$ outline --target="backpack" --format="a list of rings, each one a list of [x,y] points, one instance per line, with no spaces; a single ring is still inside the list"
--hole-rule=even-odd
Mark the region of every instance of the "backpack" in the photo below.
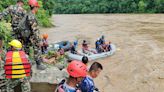
[[[28,19],[27,21],[28,17],[28,14],[25,14],[21,21],[19,22],[18,27],[19,33],[20,33],[22,37],[28,38],[30,35],[31,34],[29,25],[28,24]]]
[[[18,28],[19,30],[23,30],[27,29],[28,25],[27,27],[27,22],[28,14],[25,14],[22,19],[23,20],[19,21]]]
[[[64,86],[63,85],[66,81],[64,78],[58,85],[56,90],[54,91],[57,92],[64,92],[65,90]],[[80,85],[76,85],[76,89],[75,87],[76,91],[77,92],[81,92],[79,86]],[[63,90],[58,90],[61,89]]]

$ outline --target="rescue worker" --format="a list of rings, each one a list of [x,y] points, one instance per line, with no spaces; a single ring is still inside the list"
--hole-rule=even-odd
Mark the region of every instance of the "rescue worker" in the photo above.
[[[87,44],[86,40],[83,40],[82,47],[83,52],[86,53],[88,53],[85,51],[89,51],[88,42]]]
[[[86,65],[79,61],[76,61],[74,60],[70,62],[67,68],[67,71],[69,75],[69,77],[67,81],[63,80],[59,85],[56,90],[56,92],[81,92],[78,86],[77,86],[83,79],[86,75],[87,68]]]
[[[78,53],[76,49],[76,45],[75,44],[71,44],[70,51],[72,54],[78,54]]]
[[[89,48],[88,43],[85,39],[84,41],[83,39],[82,48],[83,53],[88,54],[96,54],[97,52]]]
[[[109,51],[107,49],[108,43],[107,45],[104,41],[101,45],[102,49],[103,52]]]
[[[97,62],[94,62],[90,67],[90,68],[88,72],[88,74],[84,79],[80,85],[80,88],[82,92],[99,92],[99,91],[95,86],[93,79],[97,77],[101,71],[102,69],[103,71],[103,68],[101,64]]]
[[[76,40],[72,43],[74,44],[71,44],[70,51],[72,54],[78,54],[77,49],[76,51],[78,44],[78,40]]]
[[[20,41],[16,40],[12,40],[9,44],[11,46],[10,50],[6,53],[6,58],[4,68],[5,72],[5,76],[8,81],[9,81],[6,86],[7,86],[6,88],[7,92],[14,92],[14,88],[18,85],[20,84],[21,85],[21,89],[22,91],[20,92],[31,92],[30,82],[29,81],[31,74],[31,65],[30,61],[29,61],[27,56],[23,50],[22,49],[22,45]]]
[[[31,11],[27,13],[27,17],[26,21],[27,25],[26,24],[27,28],[26,26],[27,29],[21,31],[22,37],[21,37],[23,41],[25,51],[29,56],[30,54],[30,47],[33,47],[34,53],[34,60],[36,61],[37,69],[42,70],[46,69],[46,68],[42,63],[43,59],[42,61],[41,52],[41,38],[38,36],[40,36],[40,32],[39,32],[37,19],[35,18],[35,14],[37,13],[39,6],[38,2],[35,0],[29,0],[28,3],[31,9]]]
[[[24,16],[26,12],[23,8],[24,3],[23,0],[17,0],[17,4],[16,5],[12,5],[10,6],[1,13],[0,14],[0,21],[3,17],[7,17],[5,16],[10,15],[11,17],[11,22],[12,32],[12,36],[16,39],[20,39],[20,35],[21,36],[19,31],[18,30],[18,25],[21,20]]]
[[[101,53],[102,51],[102,47],[100,42],[100,38],[99,37],[95,43],[95,45],[97,53]]]
[[[100,39],[100,44],[106,43],[105,42],[105,36],[103,34]]]
[[[47,54],[48,50],[47,52],[48,43],[47,38],[48,38],[48,34],[43,34],[42,37],[43,37],[42,42],[41,51],[42,49],[42,54]]]
[[[109,51],[113,48],[111,48],[111,43],[110,40],[107,46],[107,51]]]

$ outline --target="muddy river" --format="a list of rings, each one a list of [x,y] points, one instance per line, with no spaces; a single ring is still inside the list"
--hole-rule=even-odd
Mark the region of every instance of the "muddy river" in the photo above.
[[[109,14],[105,15],[101,14],[94,14],[89,15],[55,15],[51,18],[55,27],[49,28],[42,28],[41,32],[50,34],[48,39],[50,43],[63,40],[68,40],[72,41],[79,38],[79,44],[84,38],[90,42],[90,47],[94,47],[95,40],[102,35],[106,36],[105,37],[106,41],[110,41],[116,45],[117,49],[116,53],[112,56],[105,58],[97,60],[99,62],[103,65],[103,70],[100,74],[95,80],[96,86],[103,92],[164,92],[164,15],[162,14]],[[80,49],[80,44],[79,47]]]

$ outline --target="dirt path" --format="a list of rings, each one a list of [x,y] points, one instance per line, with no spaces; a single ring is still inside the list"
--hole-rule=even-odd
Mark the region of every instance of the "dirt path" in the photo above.
[[[118,49],[115,55],[97,61],[103,64],[104,69],[100,76],[95,80],[97,87],[103,92],[163,92],[164,88],[164,30],[164,15],[153,15],[145,14],[139,15],[133,14],[129,15],[115,14],[111,14],[107,15],[56,15],[52,18],[56,27],[48,29],[42,29],[44,33],[49,33],[49,42],[53,42],[61,40],[69,40],[73,41],[75,38],[79,38],[80,40],[85,39],[89,40],[92,47],[94,47],[94,43],[97,38],[104,34],[106,38],[106,41],[111,41],[116,45]]]

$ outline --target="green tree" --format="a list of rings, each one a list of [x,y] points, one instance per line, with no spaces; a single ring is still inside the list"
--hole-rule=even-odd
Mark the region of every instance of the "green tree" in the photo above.
[[[67,14],[76,13],[139,13],[163,13],[164,1],[164,0],[54,0],[55,4],[55,10],[54,8],[55,13],[69,13]]]
[[[139,12],[144,13],[147,5],[146,4],[143,0],[141,0],[141,2],[140,0],[138,4],[139,10],[138,8]]]
[[[155,0],[155,10],[156,8],[155,12],[158,13],[164,13],[164,0]]]
[[[43,8],[47,11],[50,16],[52,16],[52,15],[54,12],[55,3],[54,0],[43,0]]]

